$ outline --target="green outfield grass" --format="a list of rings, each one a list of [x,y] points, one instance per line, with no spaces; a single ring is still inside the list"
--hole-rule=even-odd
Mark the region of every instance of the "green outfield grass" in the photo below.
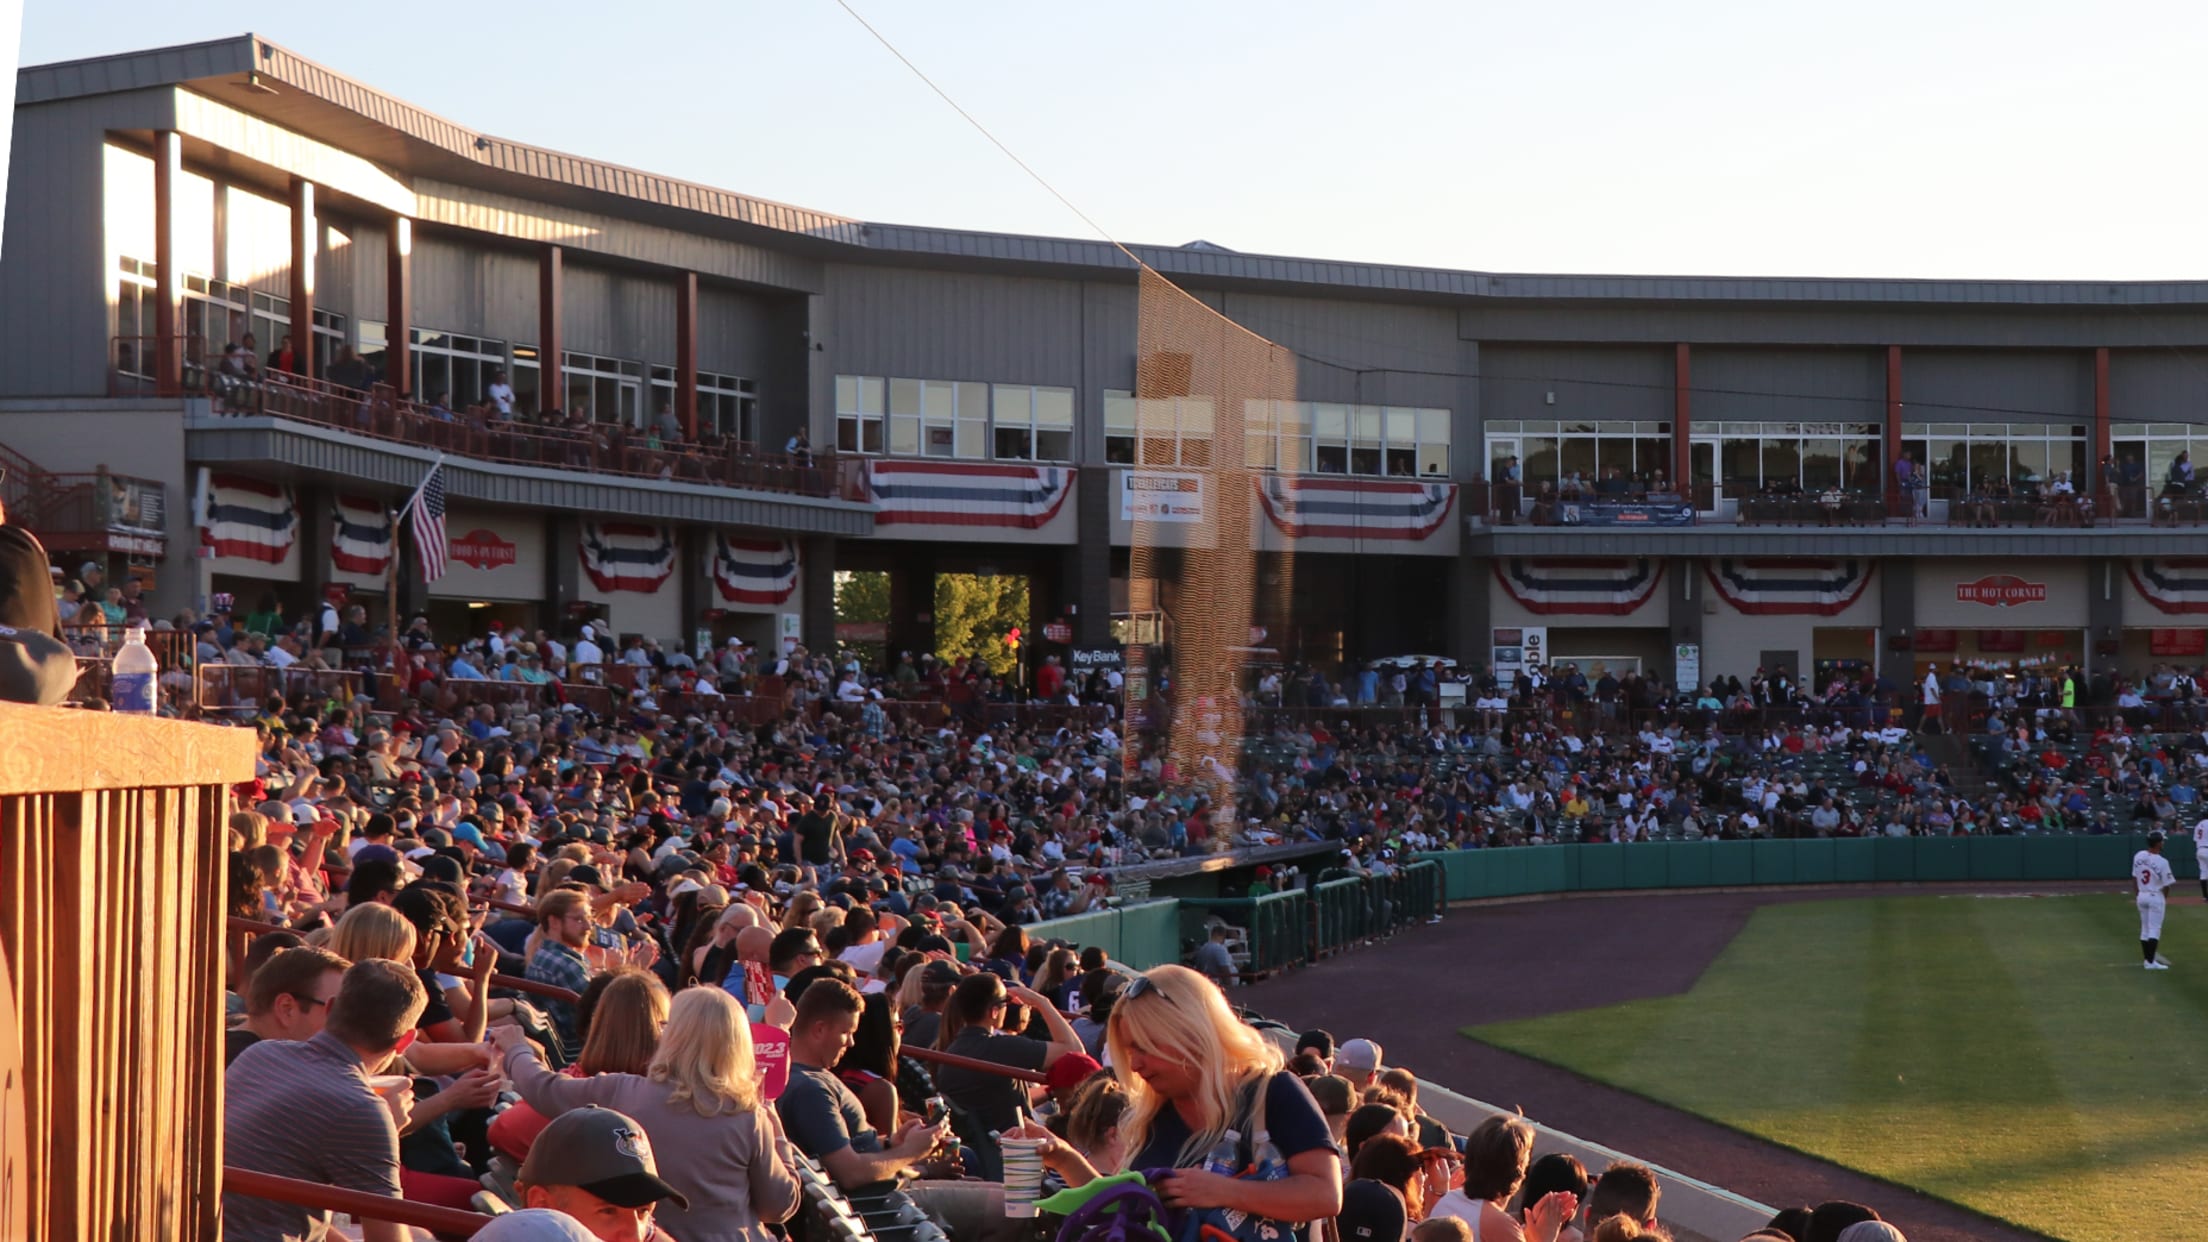
[[[1763,908],[1687,995],[1466,1029],[1468,1036],[1557,1065],[1748,1132],[2064,1240],[2208,1240],[2208,962],[2208,912],[2196,899],[2170,909],[2162,947],[2172,971],[2141,969],[2134,907],[2120,895],[1980,899],[1958,895],[1802,902]],[[1722,1183],[1722,1170],[1697,1171]]]

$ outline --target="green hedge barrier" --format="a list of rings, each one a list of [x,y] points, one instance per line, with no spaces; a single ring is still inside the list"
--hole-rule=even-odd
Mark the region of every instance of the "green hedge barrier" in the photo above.
[[[1441,864],[1446,899],[1451,902],[1568,892],[1873,883],[1973,883],[2094,880],[2122,883],[2134,854],[2145,846],[2145,833],[2100,836],[2006,836],[1674,842],[1538,846],[1423,854],[1422,858]],[[2199,879],[2194,853],[2177,838],[2165,850],[2179,879]]]

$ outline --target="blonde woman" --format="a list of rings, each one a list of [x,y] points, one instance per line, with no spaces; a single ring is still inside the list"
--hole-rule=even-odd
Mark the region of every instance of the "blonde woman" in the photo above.
[[[686,1197],[688,1209],[661,1206],[656,1223],[677,1242],[772,1242],[766,1226],[788,1220],[802,1198],[777,1112],[761,1096],[749,1023],[740,1004],[719,988],[700,987],[683,990],[673,1001],[657,1049],[644,1074],[608,1073],[589,1078],[563,1078],[548,1071],[518,1028],[502,1027],[491,1032],[514,1085],[529,1105],[548,1117],[592,1104],[614,1109],[640,1122],[658,1155],[660,1177]]]
[[[1167,964],[1140,975],[1121,992],[1106,1029],[1110,1061],[1124,1077],[1128,1101],[1117,1126],[1124,1154],[1117,1169],[1173,1169],[1157,1188],[1164,1201],[1179,1207],[1229,1209],[1292,1224],[1331,1218],[1340,1213],[1342,1189],[1341,1162],[1325,1118],[1302,1081],[1284,1070],[1280,1050],[1234,1015],[1216,985],[1189,968]],[[1267,1182],[1202,1171],[1207,1156],[1230,1128],[1243,1136],[1238,1162],[1246,1166],[1256,1131],[1263,1130],[1285,1159],[1288,1176]],[[1018,1132],[1024,1137],[1046,1140],[1044,1160],[1071,1185],[1083,1185],[1099,1171],[1070,1145],[1031,1121]]]
[[[352,907],[338,921],[327,946],[334,953],[354,963],[378,957],[411,965],[416,951],[417,934],[413,924],[389,905],[371,903]]]

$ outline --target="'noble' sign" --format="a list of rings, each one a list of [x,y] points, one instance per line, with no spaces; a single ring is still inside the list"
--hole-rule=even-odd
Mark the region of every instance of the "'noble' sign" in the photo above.
[[[2046,583],[2029,582],[2012,575],[1989,575],[1974,581],[1956,584],[1956,598],[1960,602],[2002,607],[2044,602],[2049,595]]]

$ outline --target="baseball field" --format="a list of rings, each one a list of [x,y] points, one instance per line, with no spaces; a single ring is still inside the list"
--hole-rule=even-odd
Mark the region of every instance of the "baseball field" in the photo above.
[[[2057,1238],[2094,1242],[2148,1238],[2208,1241],[2208,1017],[2208,911],[2197,898],[2172,904],[2162,943],[2171,971],[2142,970],[2133,904],[2115,893],[2068,896],[1911,895],[1764,905],[1685,993],[1465,1028],[1473,1038]]]

